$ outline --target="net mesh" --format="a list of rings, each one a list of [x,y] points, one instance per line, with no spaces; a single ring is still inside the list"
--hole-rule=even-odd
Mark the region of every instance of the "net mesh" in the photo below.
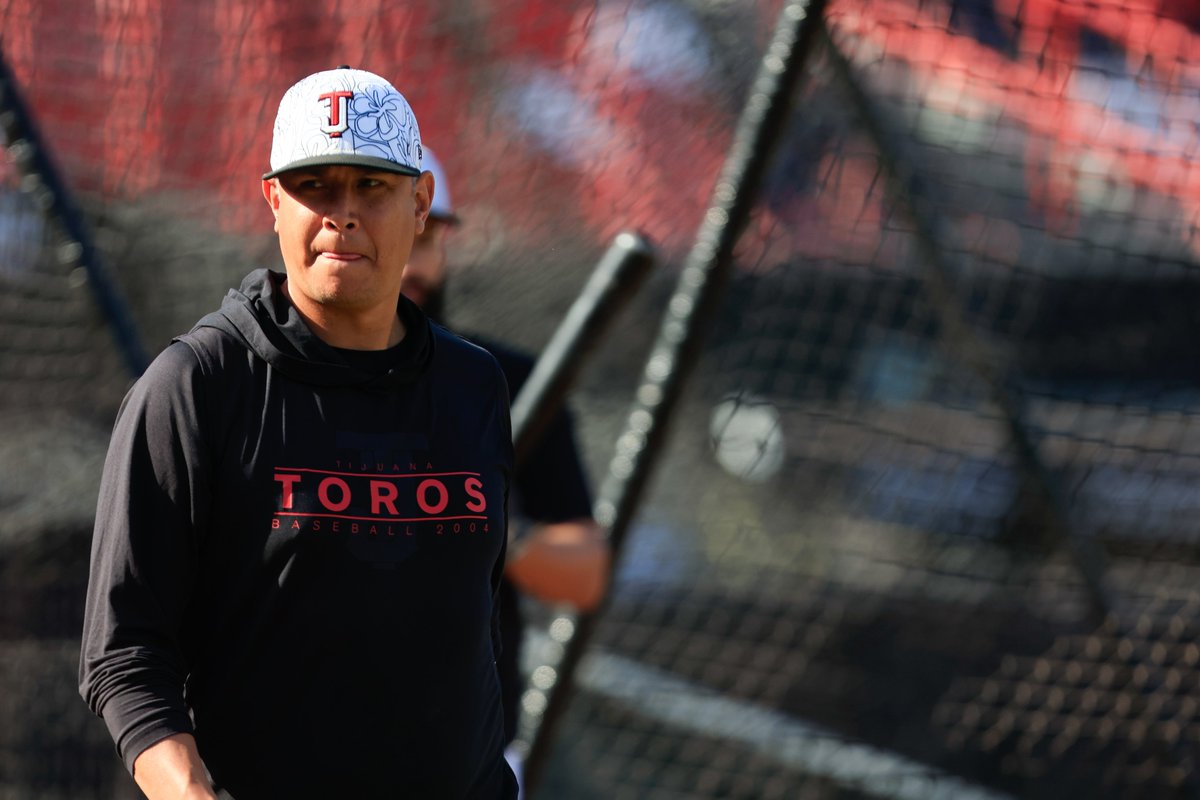
[[[736,258],[735,271],[620,559],[545,773],[542,796],[583,798],[1196,797],[1200,783],[1200,558],[1195,340],[1200,316],[1200,4],[1064,0],[833,0]],[[463,222],[451,241],[450,322],[536,351],[546,342],[615,232],[639,228],[657,245],[661,265],[583,373],[571,400],[589,473],[600,486],[683,258],[698,227],[781,3],[773,0],[462,0],[397,9],[376,0],[347,0],[322,10],[276,1],[199,3],[0,1],[1,52],[150,354],[213,307],[247,270],[279,262],[260,188],[276,99],[299,76],[345,62],[391,76],[413,104],[425,139],[446,165]],[[7,163],[0,167],[0,412],[6,428],[0,461],[0,797],[132,797],[105,731],[75,696],[73,684],[91,518],[108,428],[129,379],[118,336],[66,228],[29,180],[8,118]],[[570,621],[534,604],[525,665],[532,685],[549,685]]]

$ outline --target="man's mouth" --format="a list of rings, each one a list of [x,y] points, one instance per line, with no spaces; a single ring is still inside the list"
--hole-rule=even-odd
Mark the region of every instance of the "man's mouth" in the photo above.
[[[324,251],[319,254],[330,260],[344,262],[351,262],[359,260],[364,257],[360,254],[350,252],[328,251]]]

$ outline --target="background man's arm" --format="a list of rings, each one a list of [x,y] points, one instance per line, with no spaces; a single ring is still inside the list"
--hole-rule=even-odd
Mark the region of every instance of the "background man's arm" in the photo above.
[[[610,549],[600,526],[590,518],[564,522],[534,524],[511,548],[505,570],[508,578],[523,592],[547,604],[566,603],[583,612],[594,610],[602,600],[607,589],[610,566]]]

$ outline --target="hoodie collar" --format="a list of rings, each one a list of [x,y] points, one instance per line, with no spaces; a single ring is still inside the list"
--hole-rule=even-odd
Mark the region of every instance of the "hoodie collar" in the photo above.
[[[370,353],[350,352],[330,346],[313,333],[282,290],[285,274],[260,268],[246,276],[239,289],[229,291],[219,310],[201,319],[195,327],[214,327],[235,335],[251,351],[290,378],[306,383],[325,386],[353,386],[385,388],[414,382],[427,368],[433,354],[433,340],[428,319],[411,301],[401,295],[398,310],[407,334],[399,344],[387,350]]]

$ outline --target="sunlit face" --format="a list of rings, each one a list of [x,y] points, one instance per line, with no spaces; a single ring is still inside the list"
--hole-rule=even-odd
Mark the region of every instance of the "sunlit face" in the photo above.
[[[416,235],[404,274],[402,288],[403,293],[420,307],[425,307],[428,300],[438,292],[444,284],[447,261],[446,241],[449,225],[440,219],[430,217],[427,221],[423,231]]]
[[[287,276],[287,292],[298,309],[305,315],[361,314],[386,308],[394,314],[403,274],[415,235],[423,230],[432,194],[432,180],[428,171],[419,178],[365,168],[340,165],[291,170],[263,183],[264,195],[272,210]]]

